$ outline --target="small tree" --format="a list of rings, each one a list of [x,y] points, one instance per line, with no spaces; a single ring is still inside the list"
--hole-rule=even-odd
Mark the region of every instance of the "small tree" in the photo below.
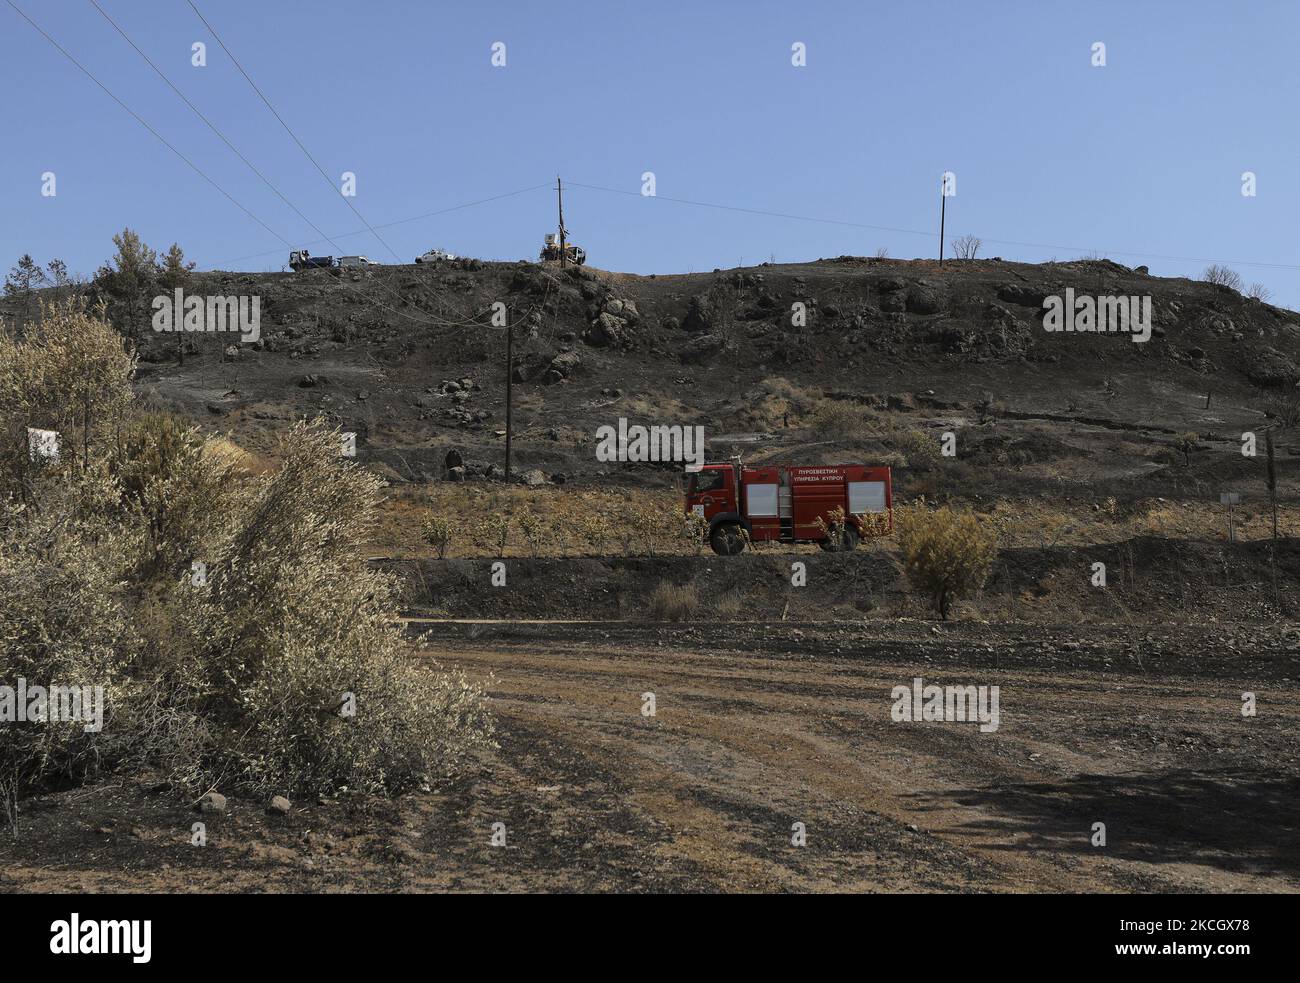
[[[955,257],[959,259],[975,259],[978,251],[982,245],[982,240],[975,236],[967,234],[953,240],[951,244]]]
[[[530,509],[526,509],[516,517],[515,521],[528,546],[533,557],[541,557],[545,552],[551,540],[551,531],[544,520]]]
[[[845,544],[847,529],[847,515],[843,507],[837,506],[828,512],[826,517],[817,516],[815,522],[824,540],[832,549],[836,549]]]
[[[504,514],[498,511],[489,511],[479,519],[474,531],[474,542],[481,548],[489,549],[496,557],[503,557],[509,537],[511,526],[509,518]]]
[[[188,286],[195,263],[185,261],[183,251],[177,243],[173,243],[164,257],[163,262],[157,265],[158,283],[169,292],[173,292],[178,288],[182,289]],[[177,330],[176,334],[178,363],[183,366],[187,340],[186,332]]]
[[[158,264],[158,274],[161,285],[170,291],[178,287],[182,288],[188,284],[191,272],[196,268],[195,262],[185,262],[183,251],[177,243],[173,243],[164,257],[162,263]]]
[[[1269,301],[1272,295],[1271,291],[1261,283],[1252,283],[1246,294],[1247,297],[1265,303]]]
[[[918,589],[928,594],[935,609],[943,620],[947,619],[953,598],[980,589],[988,578],[996,552],[996,534],[970,512],[958,513],[947,507],[928,512],[922,505],[900,510],[898,517],[899,542],[908,579]]]
[[[24,254],[6,277],[4,288],[6,295],[21,297],[24,303],[24,313],[30,315],[34,290],[45,285],[48,281],[45,273],[29,254]]]
[[[443,515],[430,515],[425,520],[422,526],[422,539],[435,550],[439,559],[445,559],[447,553],[453,538],[453,528],[451,520]]]
[[[1214,264],[1207,267],[1203,274],[1203,280],[1208,283],[1229,288],[1240,293],[1244,283],[1239,274],[1233,270],[1225,266]]]
[[[55,258],[46,264],[47,276],[47,282],[54,288],[55,296],[60,299],[69,292],[69,288],[73,285],[73,278],[69,273],[66,265],[61,259]]]
[[[686,514],[683,529],[683,536],[693,544],[695,554],[700,555],[707,540],[709,528],[708,520],[700,513],[693,511]]]
[[[75,448],[84,468],[88,465],[93,450],[107,446],[118,432],[123,414],[133,398],[130,382],[136,362],[123,348],[121,337],[97,313],[87,313],[83,299],[70,298],[60,304],[42,304],[39,317],[22,342],[0,329],[0,492],[23,486],[29,469],[26,427],[59,431],[64,447]]]
[[[1184,454],[1185,464],[1190,469],[1190,453],[1198,448],[1198,435],[1194,432],[1188,432],[1179,435],[1176,439],[1177,448]]]
[[[129,336],[135,335],[142,324],[147,321],[148,299],[157,287],[159,270],[156,252],[148,247],[133,230],[126,228],[112,238],[118,250],[108,265],[102,266],[95,277],[95,287],[102,298],[106,301],[109,318],[116,328]]]

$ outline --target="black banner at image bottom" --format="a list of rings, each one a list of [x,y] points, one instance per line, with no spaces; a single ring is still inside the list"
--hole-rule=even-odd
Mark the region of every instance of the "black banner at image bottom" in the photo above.
[[[854,959],[928,953],[946,963],[945,953],[1015,961],[1045,958],[1073,966],[1163,964],[1182,972],[1196,965],[1229,972],[1260,957],[1282,958],[1293,945],[1282,934],[1296,907],[1295,896],[888,896],[884,895],[813,898],[619,896],[598,901],[582,896],[300,895],[10,895],[0,896],[8,968],[40,965],[77,971],[111,965],[128,972],[195,967],[236,956],[293,969],[374,969],[377,951],[389,957],[404,949],[415,958],[440,948],[503,953],[531,963],[544,952],[605,951],[624,942],[633,961],[641,939],[669,946],[683,942],[734,968],[737,958],[760,966],[771,949],[817,939],[819,961],[837,950]],[[737,938],[723,926],[744,918],[747,929]]]

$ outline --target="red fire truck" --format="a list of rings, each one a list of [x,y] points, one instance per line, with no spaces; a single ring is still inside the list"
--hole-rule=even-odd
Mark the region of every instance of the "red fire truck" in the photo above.
[[[685,512],[705,519],[711,547],[721,556],[741,553],[747,538],[754,542],[775,541],[791,543],[815,542],[828,551],[852,550],[863,536],[889,534],[893,531],[891,468],[856,465],[824,466],[798,466],[783,464],[745,466],[735,463],[710,463],[687,478]],[[837,510],[842,510],[845,517],[841,525],[834,522]]]

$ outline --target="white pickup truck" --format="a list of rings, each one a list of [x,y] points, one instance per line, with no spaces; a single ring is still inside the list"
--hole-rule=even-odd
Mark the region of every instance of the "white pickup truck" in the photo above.
[[[415,263],[446,261],[457,259],[455,255],[441,249],[434,248],[421,255],[416,257]]]
[[[372,265],[379,265],[364,256],[340,256],[338,262],[339,267],[358,267]]]

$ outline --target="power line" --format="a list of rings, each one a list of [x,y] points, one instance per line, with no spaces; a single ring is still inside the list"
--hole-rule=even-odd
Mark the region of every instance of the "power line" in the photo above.
[[[240,62],[235,57],[223,40],[207,20],[192,0],[186,0],[192,9],[263,102],[281,125],[311,162],[332,190],[339,194],[344,202],[375,237],[399,262],[401,258],[397,253],[356,208],[348,196],[343,194],[314,157],[280,115],[262,91],[251,78]]]
[[[639,192],[569,181],[569,186],[610,193],[663,200],[693,206],[801,221],[915,235],[933,238],[936,234],[931,231],[883,226],[779,212],[658,195],[644,196]],[[984,243],[1071,252],[1096,252],[1106,255],[1117,255],[1182,262],[1207,263],[1285,270],[1300,270],[1300,265],[1212,259],[1120,250],[1088,249],[1081,247],[990,238],[981,238]]]
[[[933,237],[934,233],[908,229],[866,224],[847,221],[822,218],[736,206],[685,199],[661,195],[644,196],[639,192],[593,185],[571,181],[569,186],[638,197],[654,198],[694,206],[795,220],[873,230],[922,235]]]
[[[341,191],[275,108],[268,98],[257,85],[221,37],[203,15],[193,0],[187,0],[188,4],[264,104],[316,169],[331,190],[337,193],[357,218],[365,225],[367,229],[400,264],[402,258],[356,207],[349,197]],[[462,318],[461,326],[472,323],[464,312],[452,302],[453,309],[457,309]],[[397,294],[380,281],[397,298]],[[445,325],[454,323],[442,320]],[[436,320],[436,316],[428,315]]]
[[[165,146],[238,208],[278,239],[287,247],[292,249],[292,243],[269,226],[250,210],[238,201],[167,140],[152,126],[109,89],[92,73],[65,49],[11,0],[6,0],[6,3],[84,74]],[[187,104],[227,145],[256,174],[310,225],[321,235],[326,235],[282,195],[278,191],[218,129],[206,119],[203,115],[166,77],[102,9],[92,0],[92,3],[131,45]],[[464,327],[483,326],[474,319],[464,319],[458,322],[439,317],[428,312],[421,311],[429,316],[430,322],[450,327]],[[549,183],[533,187],[451,207],[440,211],[450,211],[544,187],[549,187]],[[410,320],[420,321],[421,319],[381,303],[370,297],[370,303]],[[401,302],[409,303],[402,298],[387,284],[380,279],[377,284],[389,291]],[[417,220],[413,218],[402,220],[390,224]],[[478,312],[473,318],[481,316],[483,312]],[[327,235],[324,241],[331,241]],[[441,213],[434,212],[427,215]],[[395,252],[394,256],[400,260]]]
[[[549,182],[468,202],[377,225],[374,228],[388,228],[421,220],[435,216],[515,196],[544,188],[549,189]],[[334,244],[334,240],[353,236],[366,234],[368,230],[361,229],[310,242],[306,245],[316,245],[322,242]],[[232,263],[259,258],[264,256],[280,254],[278,250],[270,250],[257,253],[249,254],[226,261]]]
[[[233,204],[288,247],[292,249],[292,244],[264,222],[231,195],[167,140],[145,120],[110,90],[92,73],[56,41],[11,0],[4,1],[36,30],[56,49],[166,147]]]
[[[95,8],[187,106],[265,185],[303,220],[320,235],[328,240],[328,236],[318,227],[291,201],[211,122],[126,33],[122,28],[100,5],[96,0],[88,0]]]
[[[88,0],[99,12],[201,121],[227,145],[264,184],[321,236],[338,250],[343,250],[275,186],[185,95],[106,12],[96,0]],[[452,323],[413,304],[414,309],[426,315],[429,323],[448,325]],[[378,280],[378,285],[393,295],[399,302],[403,299],[386,283]],[[420,320],[401,311],[393,311],[412,320]],[[394,309],[381,305],[390,311]]]

